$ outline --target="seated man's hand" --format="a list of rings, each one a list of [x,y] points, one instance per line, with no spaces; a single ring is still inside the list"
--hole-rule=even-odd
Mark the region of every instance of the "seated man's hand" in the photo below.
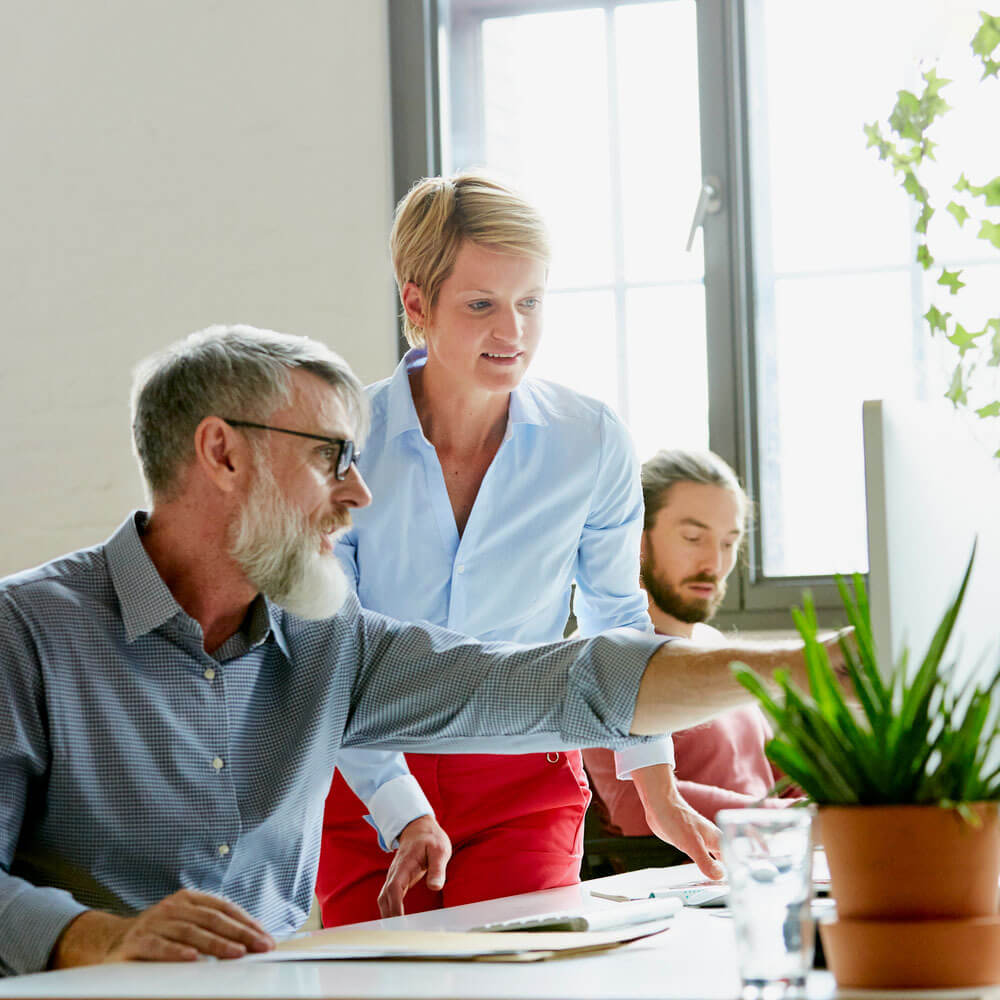
[[[637,769],[632,772],[632,779],[644,808],[646,820],[654,834],[661,839],[675,846],[689,856],[705,876],[711,879],[722,879],[725,871],[718,859],[721,855],[720,833],[717,827],[690,806],[683,798],[677,788],[673,768],[665,763]]]
[[[72,921],[58,939],[50,961],[51,968],[133,960],[172,961],[193,961],[203,955],[222,959],[240,957],[250,952],[261,952],[273,949],[275,942],[262,926],[237,905],[219,897],[190,890],[180,890],[130,919],[96,910],[86,911]]]
[[[398,837],[399,846],[395,853],[384,885],[379,894],[378,903],[381,916],[386,917],[402,915],[404,911],[403,900],[410,888],[426,875],[427,888],[437,891],[443,888],[445,881],[445,870],[452,853],[450,838],[432,815],[425,815],[414,820],[405,827]]]

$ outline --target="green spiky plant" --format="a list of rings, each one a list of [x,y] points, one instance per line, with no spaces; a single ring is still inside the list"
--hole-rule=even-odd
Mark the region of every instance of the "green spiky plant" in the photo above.
[[[975,556],[974,548],[960,588],[942,619],[918,668],[910,675],[906,651],[887,675],[878,667],[863,576],[853,576],[853,591],[838,577],[841,598],[854,632],[852,639],[840,641],[848,684],[858,706],[852,706],[820,640],[813,601],[806,593],[803,610],[793,609],[796,626],[805,644],[809,691],[798,688],[784,669],[774,672],[781,695],[773,697],[763,679],[743,664],[734,664],[735,677],[756,697],[775,727],[775,735],[766,747],[768,757],[818,805],[954,804],[971,817],[964,803],[1000,800],[1000,770],[990,750],[1000,735],[1000,670],[985,687],[969,681],[956,691],[953,684],[954,664],[945,661],[945,653],[967,588]]]

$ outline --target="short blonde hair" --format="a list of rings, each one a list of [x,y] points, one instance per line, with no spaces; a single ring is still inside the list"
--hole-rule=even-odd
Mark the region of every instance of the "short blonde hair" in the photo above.
[[[421,290],[429,312],[436,304],[441,286],[451,273],[463,241],[468,240],[495,251],[536,258],[548,266],[550,255],[548,232],[539,212],[519,194],[504,184],[481,173],[469,171],[446,177],[429,177],[418,181],[397,205],[390,241],[391,255],[400,298],[407,283],[412,282]],[[424,331],[412,323],[403,310],[404,335],[412,347],[425,344]]]

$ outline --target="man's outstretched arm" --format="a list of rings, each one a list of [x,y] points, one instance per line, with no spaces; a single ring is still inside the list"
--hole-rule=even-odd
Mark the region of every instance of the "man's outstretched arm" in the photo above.
[[[755,699],[733,676],[731,664],[739,660],[769,680],[777,668],[786,668],[799,686],[807,688],[808,682],[802,644],[799,640],[756,642],[736,642],[720,647],[706,647],[684,639],[675,639],[658,648],[651,656],[639,685],[631,727],[632,734],[647,735],[690,728],[731,709],[754,703]],[[838,644],[841,633],[832,633],[824,644],[835,668],[842,667],[843,660]]]

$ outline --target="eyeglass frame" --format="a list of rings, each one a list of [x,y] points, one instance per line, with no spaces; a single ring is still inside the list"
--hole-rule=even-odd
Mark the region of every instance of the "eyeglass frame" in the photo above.
[[[349,473],[351,465],[356,463],[360,457],[360,453],[352,439],[340,439],[252,422],[227,418],[220,418],[228,425],[235,428],[246,428],[266,430],[323,442],[337,447],[337,458],[334,464],[334,476],[337,481],[344,481]]]

